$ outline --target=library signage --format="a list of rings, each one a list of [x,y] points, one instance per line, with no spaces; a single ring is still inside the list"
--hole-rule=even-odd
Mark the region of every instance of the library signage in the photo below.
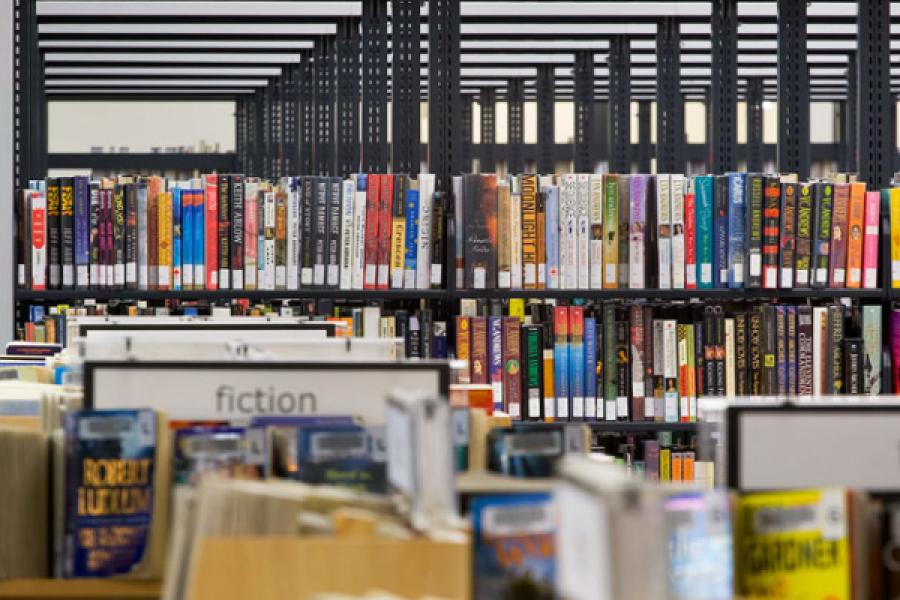
[[[385,420],[385,400],[392,389],[401,388],[426,390],[438,397],[446,397],[449,383],[449,364],[444,361],[402,362],[374,361],[346,363],[330,362],[139,362],[100,362],[86,361],[84,367],[85,401],[87,407],[96,409],[141,408],[148,407],[165,412],[170,420],[187,421],[244,420],[258,416],[350,415],[362,417],[366,424],[383,424]]]

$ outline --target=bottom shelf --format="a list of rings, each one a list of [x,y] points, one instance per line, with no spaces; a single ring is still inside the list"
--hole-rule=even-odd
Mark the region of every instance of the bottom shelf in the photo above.
[[[0,598],[14,598],[22,600],[53,599],[78,600],[109,600],[113,599],[130,600],[157,600],[161,593],[161,581],[143,581],[114,579],[0,579]]]

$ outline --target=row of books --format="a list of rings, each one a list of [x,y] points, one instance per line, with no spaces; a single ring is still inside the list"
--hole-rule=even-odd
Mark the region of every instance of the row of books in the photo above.
[[[454,214],[457,227],[456,282],[459,289],[602,289],[819,288],[878,288],[881,194],[862,183],[798,182],[795,177],[740,173],[711,176],[595,174],[533,175],[463,175],[454,180]]]
[[[434,175],[422,174],[415,180],[403,175],[359,174],[347,179],[328,177],[286,177],[272,183],[253,177],[214,174],[187,181],[168,181],[158,176],[92,180],[86,177],[54,178],[31,182],[30,189],[20,191],[17,203],[17,286],[29,289],[242,290],[294,290],[306,288],[376,289],[425,289],[442,286],[444,247],[444,198],[434,191]]]
[[[697,420],[697,399],[704,397],[782,396],[809,397],[837,394],[880,394],[882,389],[882,306],[865,306],[768,304],[753,306],[653,306],[645,304],[589,303],[568,306],[531,302],[525,311],[514,304],[514,316],[503,316],[497,305],[493,314],[483,316],[473,301],[455,320],[456,356],[469,364],[465,380],[493,386],[495,407],[518,419],[692,422]]]

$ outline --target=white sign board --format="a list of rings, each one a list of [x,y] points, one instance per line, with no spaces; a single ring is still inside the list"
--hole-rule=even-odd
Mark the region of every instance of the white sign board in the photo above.
[[[196,362],[98,362],[86,361],[84,365],[85,407],[98,409],[149,407],[165,412],[170,420],[244,420],[257,416],[349,415],[362,417],[367,426],[385,423],[386,399],[390,391],[398,387],[427,390],[440,397],[446,397],[449,383],[449,367],[446,361],[399,362],[379,361],[353,362],[250,362],[228,363]]]
[[[847,486],[875,492],[900,492],[900,406],[845,406],[821,407],[731,407],[728,416],[728,485],[744,491],[835,486]]]

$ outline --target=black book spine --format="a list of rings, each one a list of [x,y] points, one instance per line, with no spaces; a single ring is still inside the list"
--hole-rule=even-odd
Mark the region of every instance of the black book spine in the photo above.
[[[728,288],[728,272],[729,268],[728,257],[728,231],[729,179],[728,175],[717,175],[714,180],[714,288]]]
[[[725,368],[725,356],[726,352],[725,335],[725,315],[721,312],[717,312],[715,316],[716,336],[716,388],[718,396],[725,397],[725,381],[726,377]]]
[[[219,192],[218,197],[218,245],[219,289],[231,289],[230,240],[230,219],[231,215],[230,202],[230,180],[228,175],[220,175],[218,179]]]
[[[630,384],[631,380],[630,363],[630,344],[628,311],[624,309],[617,309],[615,325],[616,329],[616,372],[617,398],[630,398]],[[630,420],[630,414],[622,415],[623,409],[617,408],[617,420]],[[630,402],[625,401],[624,406],[630,408]],[[623,405],[617,401],[617,407]]]
[[[328,208],[327,204],[329,183],[327,178],[319,176],[316,180],[316,191],[313,216],[314,232],[313,244],[314,272],[314,286],[321,287],[325,282],[325,266],[326,256]]]
[[[648,177],[645,207],[645,216],[646,220],[645,227],[645,289],[655,289],[659,287],[659,260],[658,251],[657,200],[656,177]],[[650,395],[651,388],[645,388],[647,394]],[[649,328],[644,330],[650,332]]]
[[[734,315],[735,327],[735,392],[738,397],[749,396],[748,360],[747,325],[747,314],[743,312],[739,312]]]
[[[862,393],[861,365],[862,345],[862,340],[859,338],[846,338],[844,341],[844,380],[847,394],[853,394],[857,395]]]
[[[797,287],[810,287],[810,270],[812,258],[813,206],[811,185],[804,183],[798,186],[796,239],[795,248],[795,266],[794,281]]]
[[[522,379],[522,388],[524,392],[525,405],[524,410],[525,417],[530,420],[540,420],[544,418],[543,405],[543,333],[541,325],[528,325],[523,328],[521,356],[523,360]]]
[[[328,257],[326,277],[326,286],[335,288],[339,286],[341,240],[341,193],[342,179],[333,177],[330,181],[330,191],[328,217]],[[404,208],[405,204],[401,201],[400,206]]]
[[[307,176],[302,178],[302,185],[303,193],[301,197],[301,229],[300,238],[301,254],[300,258],[301,264],[301,285],[310,287],[313,283],[314,257],[314,237],[315,233],[314,220],[315,195],[316,191],[314,177]]]
[[[760,310],[754,308],[749,311],[747,315],[748,331],[748,391],[749,395],[756,396],[762,395],[764,391],[763,366],[763,351],[762,338],[763,334],[762,319],[763,316]]]
[[[435,290],[443,287],[445,244],[445,227],[447,196],[442,192],[434,192],[432,199],[431,245],[432,243],[431,254],[430,287]],[[428,200],[420,197],[420,202]]]
[[[113,206],[113,230],[114,252],[114,285],[116,289],[122,289],[125,285],[125,198],[126,193],[125,185],[117,184],[114,191]]]
[[[704,356],[704,393],[711,396],[718,395],[717,374],[717,334],[716,315],[710,310],[705,310],[703,320],[705,337],[703,350]]]
[[[653,307],[647,306],[643,312],[644,338],[644,349],[645,385],[645,405],[643,409],[644,420],[656,420],[655,410],[654,387],[654,351],[653,328],[654,312]],[[647,407],[653,406],[653,413],[648,413]],[[663,352],[660,347],[659,352]],[[649,414],[653,414],[652,418]]]
[[[762,259],[761,255],[762,249],[763,203],[763,177],[759,175],[748,175],[746,179],[747,219],[747,248],[748,254],[746,279],[748,288],[760,288],[762,283]]]
[[[101,261],[101,203],[99,182],[91,181],[90,186],[90,284],[91,288],[100,288],[100,283],[99,269],[103,268]]]
[[[841,305],[829,306],[828,318],[829,316],[829,352],[831,368],[831,376],[829,379],[832,384],[832,388],[830,392],[836,395],[846,392],[843,379],[844,372],[843,365],[843,351],[842,342],[844,339],[844,328],[843,309]]]
[[[26,267],[27,259],[31,254],[30,229],[27,218],[30,194],[27,190],[19,190],[16,195],[15,209],[16,229],[16,261],[17,265],[16,282],[17,287],[21,288],[25,288],[28,280],[27,275],[29,271]]]
[[[407,358],[410,356],[409,323],[409,314],[407,310],[403,309],[399,309],[394,312],[395,324],[395,336],[404,340],[404,354]]]
[[[815,183],[814,188],[814,227],[812,273],[811,272],[812,287],[821,288],[827,286],[829,271],[832,211],[833,195],[833,185],[829,183]]]
[[[786,308],[786,336],[787,358],[787,393],[792,396],[796,396],[798,392],[797,332],[797,307],[789,304]]]
[[[419,356],[426,359],[433,357],[433,313],[431,309],[424,309],[419,312],[420,334],[420,351]]]
[[[763,288],[778,288],[778,283],[780,227],[780,209],[781,205],[780,194],[780,183],[777,177],[767,177],[765,182],[764,197],[763,228],[762,263],[763,279]]]
[[[48,289],[59,289],[61,285],[61,235],[60,222],[61,218],[60,201],[60,180],[55,178],[48,178],[46,182],[47,194],[47,219],[48,277]]]
[[[415,358],[420,357],[421,343],[421,332],[419,319],[417,314],[413,314],[409,316],[408,338],[408,342],[407,346],[409,358]]]
[[[138,285],[137,276],[137,184],[125,184],[125,221],[124,225],[125,235],[125,256],[126,276],[125,283],[127,289],[137,289]]]
[[[777,370],[776,347],[777,342],[776,327],[776,311],[773,305],[768,305],[763,308],[762,330],[763,366],[763,394],[768,395],[773,395],[777,393]]]
[[[776,327],[776,359],[777,363],[776,380],[776,391],[779,396],[786,396],[788,393],[787,357],[786,324],[786,307],[782,305],[778,305],[775,309]]]
[[[232,289],[243,289],[244,267],[244,225],[245,221],[244,206],[244,178],[242,174],[230,175],[229,189],[230,197],[231,231],[230,240],[230,265],[232,273]]]
[[[73,289],[75,281],[74,272],[74,186],[72,178],[61,178],[60,183],[60,209],[62,284],[62,289]]]
[[[813,392],[813,324],[812,307],[808,305],[799,305],[797,309],[797,394],[801,396],[811,396]]]
[[[706,396],[710,393],[706,386],[706,373],[708,366],[705,362],[706,353],[705,324],[703,320],[697,320],[694,324],[695,350],[695,386],[698,398]]]

